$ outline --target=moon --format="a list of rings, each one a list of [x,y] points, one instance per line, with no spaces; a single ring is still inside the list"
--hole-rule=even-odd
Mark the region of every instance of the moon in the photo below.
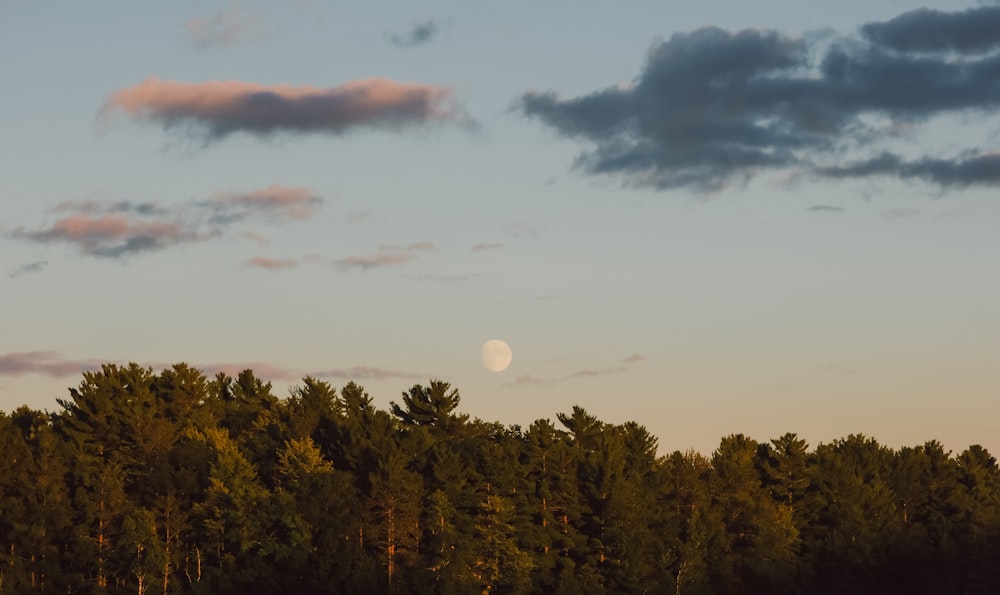
[[[496,339],[487,341],[482,347],[481,352],[482,363],[487,370],[494,372],[501,372],[508,368],[512,360],[512,352],[508,344],[503,341]]]

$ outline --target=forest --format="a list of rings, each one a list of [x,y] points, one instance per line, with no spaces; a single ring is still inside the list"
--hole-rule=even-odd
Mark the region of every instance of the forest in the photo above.
[[[792,433],[761,442],[740,434],[724,436],[710,457],[691,451],[659,454],[656,439],[639,423],[606,424],[580,407],[518,428],[461,414],[459,390],[438,379],[412,386],[384,411],[353,381],[339,388],[308,376],[281,397],[251,370],[211,378],[184,363],[157,372],[137,365],[107,365],[84,376],[53,413],[23,407],[0,415],[0,593],[268,594],[291,593],[453,594],[498,593],[842,594],[995,593],[1000,580],[1000,471],[993,455],[975,444],[955,456],[935,441],[895,450],[859,434],[812,446]]]

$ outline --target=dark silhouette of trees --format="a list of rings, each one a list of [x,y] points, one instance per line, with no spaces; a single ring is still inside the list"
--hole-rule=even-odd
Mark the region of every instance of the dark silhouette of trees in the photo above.
[[[308,376],[283,399],[250,370],[211,378],[182,363],[158,372],[132,364],[87,372],[54,414],[22,407],[0,417],[0,593],[196,594],[361,593],[673,593],[678,594],[993,593],[1000,582],[1000,469],[991,453],[975,444],[955,456],[936,441],[893,450],[866,436],[852,435],[812,448],[792,432],[763,443],[740,434],[725,436],[709,458],[695,452],[658,453],[656,438],[637,422],[605,423],[578,406],[523,428],[471,418],[460,411],[460,393],[443,380],[414,385],[384,411],[354,382],[338,389]]]

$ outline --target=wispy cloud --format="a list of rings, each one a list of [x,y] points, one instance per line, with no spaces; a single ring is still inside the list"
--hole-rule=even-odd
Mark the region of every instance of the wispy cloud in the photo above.
[[[471,252],[475,253],[485,251],[496,250],[504,247],[504,244],[500,243],[476,243],[471,248]]]
[[[36,261],[28,263],[16,267],[8,272],[8,277],[15,278],[26,274],[37,273],[42,271],[48,265],[48,261]]]
[[[222,373],[235,378],[243,371],[248,369],[252,370],[257,377],[270,380],[297,380],[309,375],[297,369],[280,366],[264,362],[245,362],[241,363],[221,363],[192,365],[208,376],[213,376]]]
[[[34,351],[30,352],[13,352],[0,354],[0,376],[19,376],[27,374],[38,374],[56,378],[78,375],[87,370],[99,369],[102,361],[92,359],[68,359],[61,357],[56,351]]]
[[[921,216],[923,212],[919,209],[913,208],[893,208],[880,213],[882,218],[888,221],[898,221],[915,219]]]
[[[264,257],[255,257],[248,260],[245,264],[250,267],[273,271],[282,270],[293,268],[298,265],[298,261],[294,259],[279,259]]]
[[[243,220],[253,215],[270,221],[279,220],[303,220],[311,218],[317,211],[322,200],[311,188],[272,185],[264,189],[243,193],[217,193],[199,204],[213,212],[210,219],[212,223],[225,224]]]
[[[249,10],[237,4],[232,4],[227,8],[207,17],[194,17],[184,22],[185,33],[189,43],[196,48],[203,50],[212,48],[237,46],[259,41],[266,38],[269,29],[268,22],[263,15]]]
[[[241,238],[242,237],[251,241],[262,247],[266,247],[270,245],[271,241],[266,237],[258,232],[249,231],[241,234]]]
[[[422,241],[404,245],[384,244],[380,245],[375,253],[363,255],[355,255],[333,260],[332,264],[337,268],[342,270],[357,269],[364,270],[402,265],[416,259],[417,253],[433,250],[436,246],[431,242]]]
[[[333,265],[342,270],[355,269],[360,269],[365,270],[390,266],[395,266],[407,263],[415,258],[413,254],[401,252],[377,252],[377,253],[365,255],[356,255],[334,260]]]
[[[645,360],[644,356],[638,353],[633,353],[623,359],[622,358],[622,363],[637,363]]]
[[[27,231],[22,228],[13,229],[9,237],[43,243],[61,242],[75,245],[84,254],[100,257],[114,258],[156,250],[180,244],[206,240],[218,236],[217,229],[200,232],[179,221],[149,221],[122,215],[105,215],[94,217],[84,214],[79,214],[60,219],[51,226],[37,231]]]
[[[808,208],[806,212],[817,213],[838,213],[843,212],[844,209],[842,207],[827,205],[813,205]]]
[[[6,237],[46,244],[63,243],[74,246],[84,255],[107,258],[119,258],[217,238],[234,225],[253,218],[265,223],[307,219],[315,214],[322,199],[308,188],[273,185],[263,189],[242,193],[217,193],[205,200],[188,201],[167,206],[156,202],[137,202],[125,200],[89,200],[63,202],[53,207],[53,212],[65,215],[52,224],[35,230],[18,227],[5,232]],[[260,243],[267,240],[254,231],[242,235]]]
[[[567,379],[597,377],[620,373],[626,371],[627,367],[616,366],[600,369],[584,369],[572,374],[567,377]]]
[[[158,123],[166,130],[178,132],[208,142],[222,139],[238,131],[265,137],[280,133],[320,133],[340,135],[362,128],[373,128],[394,130],[421,125],[446,123],[468,125],[472,122],[455,100],[450,88],[434,85],[397,82],[386,78],[374,78],[349,82],[336,87],[321,88],[308,86],[266,85],[237,81],[215,81],[191,83],[150,78],[140,84],[111,93],[98,115],[103,119],[116,112],[122,112],[132,120]]]
[[[885,23],[869,23],[861,28],[861,36],[817,39],[791,36],[773,30],[753,29],[730,32],[712,26],[677,34],[651,48],[641,72],[632,84],[611,86],[568,99],[548,90],[524,93],[514,106],[521,114],[540,121],[561,135],[587,144],[574,166],[588,174],[611,175],[629,184],[663,190],[677,188],[714,191],[766,172],[786,170],[832,178],[893,177],[916,180],[948,188],[1000,184],[1000,154],[970,146],[950,158],[928,154],[907,159],[884,150],[887,129],[906,129],[916,136],[928,120],[944,115],[991,114],[1000,104],[1000,89],[995,76],[1000,44],[1000,6],[985,6],[961,12],[912,11]],[[842,163],[844,155],[870,154],[856,162]]]
[[[442,25],[437,21],[433,20],[429,20],[422,23],[417,24],[410,30],[404,33],[390,33],[386,36],[388,41],[393,45],[397,47],[405,48],[423,44],[430,42],[437,36],[441,29]]]
[[[347,368],[334,368],[316,371],[310,375],[320,378],[334,378],[352,380],[384,380],[396,378],[407,379],[412,379],[425,378],[425,375],[382,368],[361,365]]]

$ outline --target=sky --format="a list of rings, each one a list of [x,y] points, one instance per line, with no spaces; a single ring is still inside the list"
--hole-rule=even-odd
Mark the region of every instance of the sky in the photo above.
[[[0,206],[0,411],[23,405],[54,411],[86,370],[133,361],[159,370],[182,360],[211,374],[251,368],[283,397],[308,374],[339,387],[356,380],[383,408],[414,384],[441,378],[460,390],[463,414],[522,427],[580,406],[607,423],[637,421],[658,438],[661,453],[691,449],[710,455],[723,436],[740,432],[763,442],[792,431],[814,446],[861,432],[894,449],[937,440],[956,453],[975,443],[1000,454],[1000,232],[1000,4],[882,0],[806,3],[797,0],[588,2],[283,2],[45,3],[11,0],[0,4]],[[490,338],[508,342],[514,361],[500,374],[483,369],[479,349]]]

